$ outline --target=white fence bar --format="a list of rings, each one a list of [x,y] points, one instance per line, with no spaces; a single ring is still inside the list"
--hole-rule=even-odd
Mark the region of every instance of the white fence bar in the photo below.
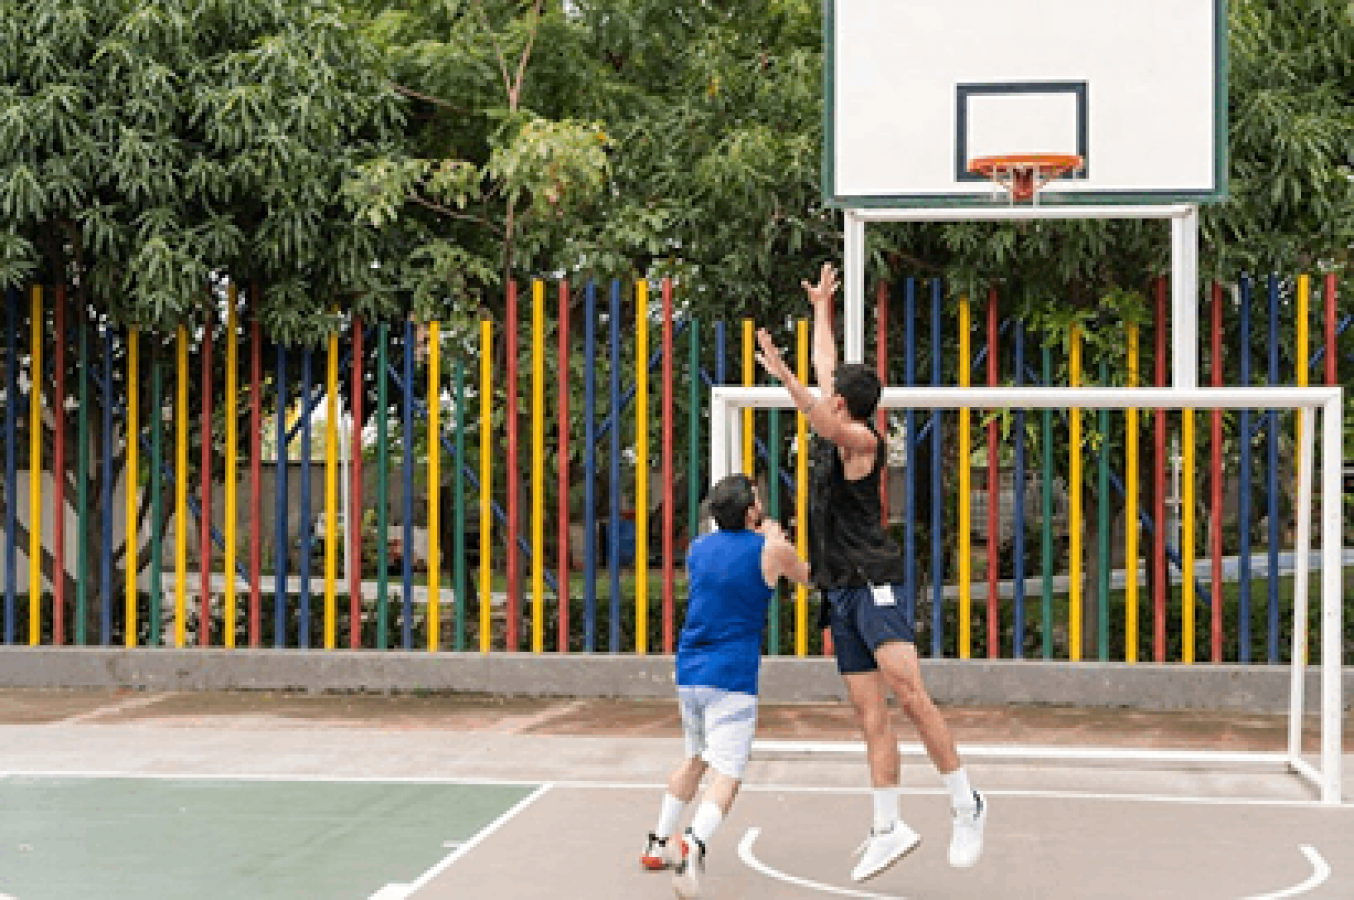
[[[1336,387],[1305,387],[1199,388],[1184,390],[1171,388],[1005,387],[884,387],[879,405],[884,408],[952,409],[965,407],[979,409],[1021,408],[1027,409],[1076,407],[1094,409],[1220,409],[1315,408],[1340,403],[1343,389]],[[712,398],[728,407],[745,408],[793,408],[793,402],[786,388],[776,386],[717,386],[712,389]]]
[[[1342,574],[1338,564],[1342,554],[1341,494],[1343,390],[1337,390],[1335,396],[1326,403],[1323,410],[1322,477],[1322,621],[1322,737],[1321,766],[1323,774],[1322,798],[1325,803],[1341,803],[1342,705],[1341,669],[1343,642],[1342,601]]]

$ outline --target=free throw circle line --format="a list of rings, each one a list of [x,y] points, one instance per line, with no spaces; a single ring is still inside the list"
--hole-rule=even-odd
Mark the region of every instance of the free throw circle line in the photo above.
[[[907,900],[897,895],[887,895],[839,887],[818,882],[781,872],[763,863],[754,855],[752,847],[761,829],[757,827],[750,827],[739,844],[738,850],[740,859],[751,868],[768,877],[809,889],[844,896],[877,900]]]
[[[1309,845],[1301,845],[1300,849],[1310,862],[1314,870],[1312,875],[1302,883],[1278,892],[1256,895],[1247,900],[1279,900],[1305,893],[1319,886],[1327,880],[1331,873],[1331,869],[1316,849]]]

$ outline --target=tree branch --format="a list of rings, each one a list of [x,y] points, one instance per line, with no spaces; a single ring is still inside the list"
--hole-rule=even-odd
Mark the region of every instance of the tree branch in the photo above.
[[[536,0],[533,9],[533,21],[528,41],[520,58],[516,81],[512,89],[513,108],[516,109],[516,102],[520,95],[522,85],[525,75],[526,67],[534,46],[534,42],[539,30],[543,0]]]
[[[462,113],[467,113],[470,111],[464,107],[458,106],[436,97],[419,92],[391,81],[392,88],[398,93],[410,98],[419,100],[443,107]]]
[[[473,222],[487,226],[501,237],[504,233],[502,229],[494,223],[482,217],[461,213],[429,200],[411,192],[409,199],[437,213],[454,219]]]
[[[481,18],[483,25],[493,44],[496,56],[498,60],[505,88],[508,93],[511,108],[515,111],[516,106],[511,77],[508,70],[501,46],[486,13],[482,2],[476,2],[474,5]]]

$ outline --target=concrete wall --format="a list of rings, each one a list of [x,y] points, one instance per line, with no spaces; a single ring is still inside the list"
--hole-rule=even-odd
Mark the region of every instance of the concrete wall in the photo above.
[[[128,688],[175,691],[214,690],[290,690],[312,692],[381,692],[428,691],[543,696],[670,698],[675,687],[671,656],[556,655],[350,651],[200,650],[132,650],[109,648],[0,648],[0,688]],[[1290,672],[1287,667],[1219,665],[1142,665],[1024,661],[923,660],[923,673],[935,699],[942,704],[1029,704],[1156,709],[1209,709],[1276,713],[1287,711]],[[767,701],[798,702],[844,700],[843,686],[831,659],[766,659],[762,671],[762,698]],[[1307,710],[1315,712],[1319,702],[1319,672],[1309,670],[1306,685]],[[1354,711],[1354,666],[1343,670],[1343,707]]]

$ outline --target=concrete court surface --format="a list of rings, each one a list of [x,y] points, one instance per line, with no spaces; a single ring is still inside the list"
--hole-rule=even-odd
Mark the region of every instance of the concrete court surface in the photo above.
[[[255,879],[233,896],[399,898],[552,897],[636,898],[672,896],[667,876],[638,870],[639,841],[652,824],[663,779],[682,752],[675,703],[498,699],[485,697],[8,691],[0,692],[0,895],[7,891],[5,851],[40,853],[28,835],[46,813],[49,836],[58,835],[62,803],[102,798],[97,816],[67,805],[67,817],[144,834],[152,868],[186,858],[192,877],[218,877],[227,855],[237,854],[236,872]],[[748,788],[711,846],[708,897],[1354,897],[1354,758],[1345,756],[1346,803],[1318,808],[1311,788],[1290,774],[1258,767],[969,760],[975,784],[990,794],[992,813],[987,853],[974,871],[952,872],[944,862],[949,826],[938,780],[922,757],[904,757],[904,815],[926,838],[918,853],[866,886],[849,883],[850,852],[864,835],[870,813],[862,757],[852,753],[817,756],[762,751],[748,768]],[[1231,713],[1155,713],[1027,707],[944,709],[960,744],[1131,746],[1274,750],[1284,746],[1283,718]],[[765,739],[852,740],[854,729],[842,705],[764,706],[758,736]],[[360,877],[300,880],[267,864],[265,835],[281,833],[300,854],[287,859],[301,870],[333,874],[357,856],[381,864]],[[202,801],[199,815],[171,832],[190,849],[171,851],[147,823],[171,823],[183,792]],[[107,874],[132,851],[84,843],[83,863]],[[142,890],[140,896],[211,896],[188,880]],[[72,889],[40,896],[100,896]],[[251,823],[239,809],[270,811]],[[71,868],[69,848],[51,859]]]

